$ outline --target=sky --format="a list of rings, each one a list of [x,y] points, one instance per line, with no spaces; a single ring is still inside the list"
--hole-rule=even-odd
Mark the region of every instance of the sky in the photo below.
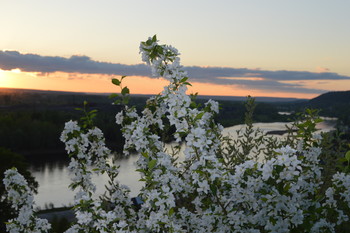
[[[156,34],[161,44],[171,44],[180,51],[181,64],[188,73],[192,84],[189,93],[199,92],[200,95],[257,96],[312,98],[328,91],[337,91],[350,90],[350,1],[344,0],[214,0],[129,0],[125,1],[115,0],[33,0],[0,0],[0,87],[87,92],[117,92],[116,87],[111,84],[111,79],[126,75],[125,83],[133,93],[144,94],[158,94],[168,82],[164,79],[152,77],[149,67],[142,63],[139,51],[139,43]]]

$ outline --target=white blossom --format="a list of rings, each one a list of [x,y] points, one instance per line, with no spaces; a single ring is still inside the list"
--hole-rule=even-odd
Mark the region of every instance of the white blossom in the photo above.
[[[34,216],[33,207],[34,203],[33,199],[34,199],[32,191],[29,187],[27,182],[23,176],[18,173],[17,169],[13,168],[5,171],[4,176],[5,176],[3,181],[5,188],[7,192],[6,197],[12,204],[13,208],[19,212],[17,218],[11,219],[7,222],[9,222],[6,226],[7,231],[11,233],[24,232],[46,232],[50,229],[50,225],[46,219],[41,219]]]
[[[130,188],[117,182],[118,166],[107,160],[112,153],[106,146],[102,131],[98,127],[81,128],[76,120],[67,122],[60,137],[71,159],[68,169],[71,176],[71,188],[76,191],[75,198],[75,211],[77,222],[65,232],[252,232],[294,232],[305,226],[304,232],[335,232],[337,226],[349,220],[350,196],[350,175],[338,172],[333,176],[332,183],[323,196],[320,192],[322,183],[322,170],[319,163],[320,148],[305,146],[310,144],[302,140],[296,143],[296,148],[287,145],[276,148],[269,148],[274,154],[263,162],[248,160],[239,163],[229,162],[231,158],[224,158],[222,154],[222,126],[214,121],[215,114],[219,113],[219,103],[209,99],[202,109],[194,108],[190,98],[187,94],[187,73],[180,63],[179,52],[172,46],[158,44],[155,36],[140,45],[142,60],[151,66],[152,74],[157,77],[162,76],[170,82],[159,95],[148,100],[145,109],[139,113],[133,108],[127,106],[115,116],[116,123],[121,125],[123,137],[125,138],[124,155],[136,152],[139,156],[137,164],[144,185],[141,190],[138,197],[144,203],[133,207],[129,194]],[[12,203],[12,207],[19,212],[18,217],[9,221],[6,229],[10,232],[32,232],[48,231],[50,226],[46,221],[33,217],[33,196],[25,179],[14,170],[7,170],[3,181],[7,192],[7,197]],[[174,129],[173,136],[178,146],[184,146],[183,159],[177,151],[170,153],[164,149],[164,143],[158,133],[168,128]],[[106,173],[109,178],[108,192],[98,198],[93,198],[96,187],[92,182],[91,175]],[[310,141],[318,142],[322,139],[314,134]],[[248,144],[248,139],[240,141]],[[324,198],[316,199],[319,194]]]

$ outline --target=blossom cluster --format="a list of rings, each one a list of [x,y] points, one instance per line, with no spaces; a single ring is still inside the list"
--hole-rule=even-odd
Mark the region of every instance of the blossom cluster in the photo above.
[[[7,231],[11,233],[25,232],[32,233],[46,232],[50,229],[50,225],[46,219],[41,219],[34,216],[33,207],[34,201],[33,193],[24,177],[20,174],[18,172],[16,168],[7,170],[4,174],[4,178],[3,182],[5,186],[5,190],[7,191],[6,198],[12,203],[12,207],[18,212],[18,217],[14,219],[11,219],[7,222],[6,227]]]
[[[75,198],[75,211],[77,223],[70,228],[67,232],[91,232],[95,231],[100,232],[118,232],[128,226],[128,221],[122,219],[133,219],[133,211],[130,198],[128,194],[130,191],[127,187],[120,185],[116,179],[119,172],[118,167],[108,162],[108,159],[111,153],[109,149],[105,146],[104,137],[102,131],[96,127],[92,127],[88,129],[81,128],[77,121],[70,121],[65,124],[65,127],[61,135],[61,141],[65,143],[67,151],[71,157],[71,161],[68,167],[72,177],[72,182],[70,186],[73,190],[78,189]],[[93,198],[96,188],[91,179],[93,173],[98,174],[106,173],[110,179],[108,190],[110,192],[102,198],[98,199]],[[110,205],[112,202],[115,206],[106,208],[104,205]]]
[[[332,186],[322,193],[322,172],[319,159],[321,151],[317,146],[318,137],[305,137],[296,144],[286,145],[276,143],[264,160],[251,159],[253,155],[247,157],[246,161],[231,162],[222,154],[228,147],[222,138],[223,127],[214,120],[219,111],[219,104],[211,99],[202,106],[197,105],[187,94],[188,79],[186,71],[180,64],[179,53],[173,46],[160,45],[155,36],[140,44],[141,59],[151,66],[154,76],[161,76],[169,80],[169,85],[158,95],[149,99],[143,111],[139,113],[135,107],[124,106],[123,110],[116,115],[116,123],[120,125],[125,142],[124,147],[124,154],[136,153],[139,157],[137,164],[137,170],[141,175],[143,186],[137,198],[143,202],[136,204],[132,204],[128,188],[117,181],[118,167],[109,161],[111,151],[106,147],[101,130],[94,126],[73,121],[67,122],[61,136],[71,160],[69,168],[72,178],[71,189],[76,190],[75,201],[75,210],[77,221],[67,232],[291,232],[335,232],[336,227],[348,221],[350,209],[350,175],[343,173],[334,174]],[[92,173],[101,174],[106,173],[110,180],[105,194],[97,199],[93,197],[96,188],[91,179]],[[164,146],[164,134],[177,143],[171,151]],[[21,203],[19,198],[9,188],[9,194],[16,203]],[[253,153],[251,149],[244,149],[246,154]]]

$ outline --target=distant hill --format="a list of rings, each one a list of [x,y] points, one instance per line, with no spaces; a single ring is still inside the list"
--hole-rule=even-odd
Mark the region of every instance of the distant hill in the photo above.
[[[329,92],[321,95],[308,101],[306,105],[309,107],[317,109],[321,109],[321,110],[320,114],[323,115],[336,117],[344,124],[350,126],[350,91],[338,91],[336,92]]]
[[[343,104],[350,104],[350,91],[338,91],[336,92],[329,92],[321,95],[310,100],[309,99],[309,104],[316,106],[325,106]]]

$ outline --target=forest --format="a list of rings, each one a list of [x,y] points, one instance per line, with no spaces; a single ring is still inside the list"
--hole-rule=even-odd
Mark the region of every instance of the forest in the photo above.
[[[47,91],[43,91],[0,88],[0,147],[5,148],[25,156],[30,157],[37,155],[52,154],[65,155],[63,143],[59,141],[59,137],[64,127],[64,123],[72,119],[79,119],[83,114],[81,111],[75,110],[83,106],[85,100],[89,110],[97,110],[97,117],[95,119],[95,123],[104,133],[107,145],[115,151],[121,151],[123,144],[123,139],[119,127],[115,122],[115,116],[121,109],[121,105],[113,105],[113,100],[106,94],[95,94]],[[256,101],[253,118],[253,122],[289,122],[294,121],[297,117],[295,113],[302,112],[307,108],[318,109],[321,116],[334,117],[338,118],[338,127],[344,132],[349,132],[350,120],[350,91],[344,92],[332,92],[323,94],[311,100],[292,100],[271,102],[271,99],[267,102]],[[217,121],[225,127],[231,126],[244,123],[245,105],[245,101],[239,100],[228,100],[227,98],[218,100],[220,108],[219,114],[215,117]],[[136,106],[139,112],[145,105],[148,95],[131,95],[130,102],[130,106]],[[195,101],[203,106],[207,100],[208,96],[197,96]],[[278,112],[287,112],[291,115],[282,115]],[[171,141],[172,137],[166,140]]]
[[[106,95],[60,92],[38,91],[2,91],[0,94],[0,146],[27,156],[52,152],[64,152],[64,145],[58,140],[65,122],[71,119],[79,119],[83,114],[75,109],[83,107],[83,101],[87,101],[89,110],[97,109],[97,116],[95,124],[104,132],[109,147],[117,151],[121,149],[123,143],[120,131],[115,123],[115,116],[122,108],[117,105],[112,105],[112,100]],[[244,101],[239,101],[219,100],[220,108],[220,112],[215,119],[225,127],[244,123],[244,114],[245,110]],[[290,121],[291,116],[287,116],[278,114],[283,104],[276,104],[272,103],[258,102],[255,111],[254,118],[255,122],[283,122]],[[145,96],[132,95],[130,101],[130,106],[135,106],[140,111],[145,104],[147,97]],[[206,100],[198,96],[196,102],[203,104]]]

